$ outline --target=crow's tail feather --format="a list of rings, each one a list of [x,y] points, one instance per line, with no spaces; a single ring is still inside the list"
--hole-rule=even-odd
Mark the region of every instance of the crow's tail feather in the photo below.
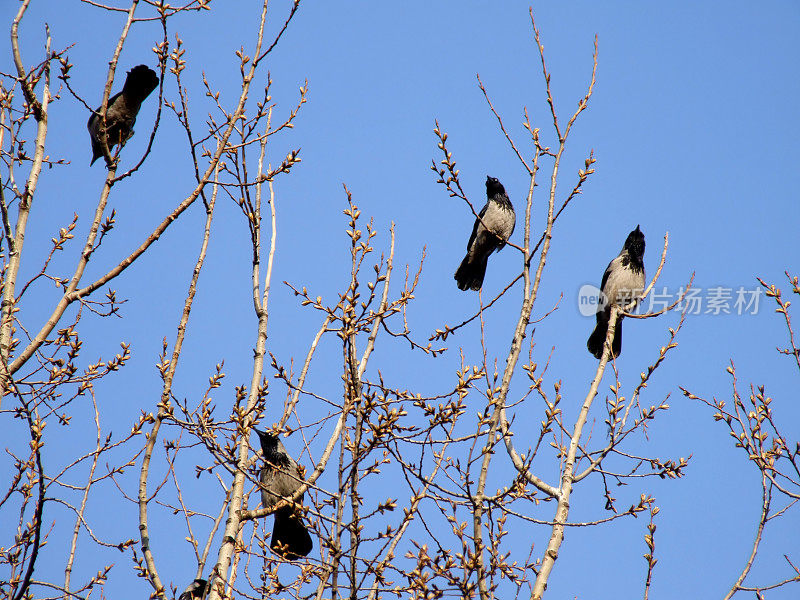
[[[609,317],[605,312],[597,312],[597,323],[595,328],[587,341],[587,350],[598,359],[602,357],[606,336],[607,336]],[[612,356],[609,358],[615,358],[619,356],[621,352],[622,334],[622,318],[620,317],[617,322],[614,337],[612,341]]]
[[[479,290],[482,286],[487,266],[488,259],[488,255],[481,260],[470,261],[470,257],[468,253],[463,260],[455,273],[454,278],[457,282],[458,288],[462,290]]]
[[[270,546],[275,553],[289,560],[294,560],[308,555],[313,547],[312,539],[301,519],[300,514],[291,507],[287,506],[276,511],[274,524]]]
[[[157,73],[145,65],[138,65],[128,72],[126,80],[123,87],[122,93],[132,101],[140,103],[158,86],[159,80]]]

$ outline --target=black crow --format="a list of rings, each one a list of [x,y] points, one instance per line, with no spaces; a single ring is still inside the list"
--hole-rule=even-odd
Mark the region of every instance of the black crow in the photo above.
[[[121,148],[133,134],[133,128],[143,100],[158,86],[159,79],[155,72],[145,65],[138,65],[128,72],[122,91],[109,98],[105,121],[108,135],[106,137],[102,120],[99,114],[100,108],[93,112],[87,124],[91,139],[93,155],[90,165],[104,154],[104,143],[108,146],[109,153],[113,146],[117,145]]]
[[[479,290],[482,286],[486,270],[489,255],[496,250],[501,250],[515,229],[515,211],[502,184],[495,178],[487,176],[486,184],[487,202],[479,214],[480,218],[475,220],[474,226],[467,245],[467,253],[454,275],[459,289],[464,290]]]
[[[193,581],[184,591],[179,597],[179,600],[201,600],[206,596],[207,580],[198,578]]]
[[[612,304],[624,306],[640,296],[644,289],[645,281],[645,273],[643,259],[645,248],[645,238],[638,225],[636,229],[630,232],[619,255],[610,262],[604,273],[601,284],[601,290],[596,317],[596,326],[587,342],[588,351],[600,360],[606,337]],[[622,333],[622,315],[617,322],[612,345],[612,355],[615,359],[621,353]]]
[[[304,480],[298,465],[288,454],[278,436],[257,430],[254,431],[258,434],[266,465],[261,470],[260,476],[262,503],[265,508],[270,508],[279,502],[283,497],[290,496],[301,486]],[[295,505],[285,506],[274,512],[274,524],[270,546],[275,553],[290,561],[308,555],[313,546],[311,537],[302,520],[302,506],[303,494],[297,500]]]

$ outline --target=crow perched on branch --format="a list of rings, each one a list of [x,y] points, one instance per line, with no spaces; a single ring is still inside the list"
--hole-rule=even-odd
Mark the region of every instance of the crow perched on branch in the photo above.
[[[193,581],[184,591],[179,597],[179,600],[201,600],[206,596],[207,580],[198,578]]]
[[[128,72],[122,91],[111,97],[108,102],[104,129],[103,120],[99,114],[102,107],[93,112],[87,124],[91,139],[93,156],[90,166],[100,157],[104,155],[106,144],[110,153],[112,147],[118,144],[121,149],[133,134],[133,127],[142,103],[147,96],[158,86],[159,79],[155,72],[145,65],[138,65]]]
[[[259,438],[265,462],[260,474],[262,503],[265,508],[271,508],[285,497],[290,496],[301,486],[304,480],[298,465],[288,454],[278,436],[254,429]],[[302,520],[302,511],[301,507],[303,496],[301,495],[294,505],[284,506],[274,512],[274,524],[270,546],[275,553],[290,561],[308,555],[313,546],[312,540]]]
[[[479,290],[482,286],[486,270],[489,255],[496,250],[501,250],[515,229],[515,211],[502,184],[495,178],[487,176],[486,184],[487,202],[479,214],[479,218],[475,220],[473,229],[467,245],[467,254],[456,271],[454,277],[460,290]]]
[[[619,255],[610,262],[604,273],[601,284],[601,290],[596,317],[596,326],[587,342],[587,348],[597,359],[601,358],[607,333],[612,304],[624,306],[640,296],[644,290],[645,274],[643,259],[645,248],[645,238],[638,225],[636,229],[630,232]],[[621,351],[622,335],[622,314],[616,324],[615,334],[612,343],[612,358],[618,357]]]

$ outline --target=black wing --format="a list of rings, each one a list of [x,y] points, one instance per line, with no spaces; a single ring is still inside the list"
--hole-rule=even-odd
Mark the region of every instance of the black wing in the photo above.
[[[484,216],[486,212],[489,205],[488,201],[481,210],[479,214],[480,219],[476,218],[471,235],[467,244],[467,251],[469,252],[476,237],[478,228],[481,223],[481,220]]]
[[[605,288],[616,259],[616,258],[610,262],[605,271],[603,275],[600,287],[598,307],[597,312],[599,314],[610,307],[605,304],[609,301],[607,300],[604,301],[603,297],[606,292]]]
[[[99,118],[99,114],[102,107],[103,106],[99,106],[96,111],[93,111],[87,123],[87,127],[92,127],[92,122],[95,118]],[[122,94],[122,92],[118,92],[109,98],[107,106],[108,108],[112,107],[114,103]]]
[[[600,287],[601,290],[604,290],[610,274],[612,269],[613,261],[608,265],[608,266],[603,275]]]

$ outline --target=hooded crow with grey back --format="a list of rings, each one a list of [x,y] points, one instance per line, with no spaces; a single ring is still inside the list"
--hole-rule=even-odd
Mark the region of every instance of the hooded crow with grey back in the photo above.
[[[615,304],[623,306],[638,298],[643,293],[645,282],[645,273],[643,259],[645,248],[645,238],[638,225],[636,229],[630,232],[619,255],[610,262],[604,273],[601,284],[601,290],[596,317],[596,326],[587,342],[588,351],[598,359],[602,357],[611,311],[611,306]],[[611,348],[613,358],[618,357],[621,351],[622,337],[622,315],[619,315]]]
[[[278,436],[257,430],[253,430],[258,434],[266,465],[262,469],[260,475],[262,504],[266,508],[271,508],[284,498],[293,495],[303,483],[304,479],[297,464],[288,454]],[[301,494],[294,503],[274,511],[274,523],[270,546],[275,553],[290,561],[308,555],[313,547],[312,539],[302,520],[302,506],[303,495]]]
[[[142,103],[147,96],[158,86],[159,79],[155,72],[145,65],[138,65],[128,72],[122,91],[109,98],[105,119],[105,131],[103,127],[103,120],[99,114],[102,107],[93,112],[87,124],[91,139],[93,156],[90,165],[94,164],[97,159],[104,155],[104,144],[110,153],[113,146],[118,145],[121,149],[133,134],[133,127]]]
[[[494,251],[502,249],[514,231],[515,225],[515,211],[502,184],[495,178],[487,176],[486,184],[487,202],[480,212],[479,218],[475,220],[472,232],[467,245],[467,253],[454,275],[459,290],[479,290],[482,286],[486,270],[489,255]]]

